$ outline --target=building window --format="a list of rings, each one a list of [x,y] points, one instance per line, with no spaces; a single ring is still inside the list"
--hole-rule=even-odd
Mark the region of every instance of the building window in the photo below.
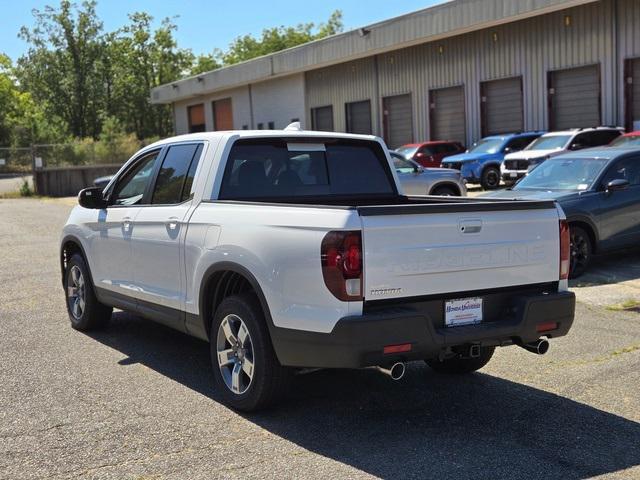
[[[232,102],[231,98],[226,98],[218,100],[212,102],[212,106],[214,123],[214,130],[219,131],[233,130],[233,125]]]
[[[264,126],[263,123],[258,123],[257,125],[257,129],[260,130],[262,130]]]
[[[311,109],[311,113],[312,129],[318,131],[334,131],[333,114],[333,109],[332,104],[328,106],[318,107]]]
[[[205,130],[205,125],[204,104],[199,104],[197,105],[193,105],[188,107],[188,115],[189,133],[204,132]]]
[[[275,123],[273,121],[269,121],[271,122],[268,122],[268,129],[273,130],[275,129]]]
[[[242,126],[242,130],[248,130],[248,124],[247,126],[246,124]]]
[[[345,104],[346,126],[346,131],[349,133],[364,134],[372,134],[371,109],[371,103],[369,99],[364,101],[354,102]]]

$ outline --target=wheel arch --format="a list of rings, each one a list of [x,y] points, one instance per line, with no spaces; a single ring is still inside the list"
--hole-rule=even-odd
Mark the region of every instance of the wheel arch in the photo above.
[[[460,187],[454,182],[449,180],[443,180],[437,182],[433,185],[431,187],[428,194],[432,195],[435,190],[440,187],[445,187],[452,188],[455,193],[456,191],[458,196],[461,196],[462,194]]]
[[[599,240],[596,227],[590,219],[583,217],[570,217],[566,219],[570,227],[573,225],[577,226],[585,230],[591,241],[593,253],[597,253],[598,250]]]
[[[67,235],[61,240],[60,254],[61,280],[64,286],[65,275],[68,261],[74,254],[79,253],[85,261],[86,266],[89,272],[90,280],[93,286],[93,279],[90,266],[89,261],[84,248],[80,240],[75,235]]]
[[[209,267],[204,273],[200,286],[198,298],[199,316],[207,338],[210,338],[210,320],[214,314],[217,307],[223,299],[236,294],[251,291],[257,296],[266,319],[268,329],[271,337],[274,327],[269,307],[263,291],[256,277],[245,267],[234,262],[219,262]]]

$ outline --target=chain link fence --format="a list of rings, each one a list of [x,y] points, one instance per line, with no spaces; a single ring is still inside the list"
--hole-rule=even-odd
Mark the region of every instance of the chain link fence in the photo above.
[[[0,147],[0,173],[29,173],[32,169],[32,149],[28,147],[24,148],[5,147],[3,148]]]
[[[111,142],[102,142],[90,140],[61,144],[36,144],[29,147],[18,148],[14,147],[0,147],[0,173],[28,173],[35,169],[58,167],[122,164],[138,150],[152,141],[142,141],[129,137],[125,137]]]

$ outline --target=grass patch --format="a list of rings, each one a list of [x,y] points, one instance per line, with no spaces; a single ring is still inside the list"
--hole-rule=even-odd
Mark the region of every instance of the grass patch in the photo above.
[[[613,311],[635,311],[640,312],[640,301],[634,299],[630,299],[622,303],[608,306],[607,309]]]

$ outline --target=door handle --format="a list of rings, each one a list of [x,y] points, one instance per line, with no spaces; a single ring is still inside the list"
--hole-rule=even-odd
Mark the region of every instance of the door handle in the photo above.
[[[176,217],[171,217],[166,221],[166,225],[169,230],[176,230],[178,227],[180,223],[178,218]]]
[[[129,217],[124,217],[122,221],[122,224],[124,232],[126,233],[130,231],[131,223],[131,218]]]

